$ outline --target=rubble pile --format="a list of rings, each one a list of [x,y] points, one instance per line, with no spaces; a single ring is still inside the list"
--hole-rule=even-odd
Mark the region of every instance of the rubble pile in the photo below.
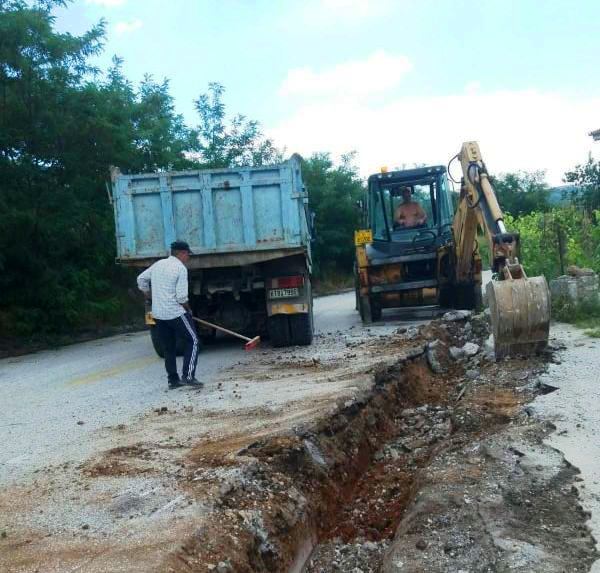
[[[574,572],[591,563],[596,551],[570,485],[575,476],[562,459],[552,459],[551,465],[539,461],[542,437],[547,428],[541,428],[525,405],[539,390],[533,378],[545,368],[542,358],[495,361],[487,315],[455,310],[419,329],[399,330],[387,343],[398,348],[396,363],[374,370],[372,389],[340,403],[327,417],[287,434],[259,440],[239,450],[227,468],[198,466],[189,474],[190,492],[219,484],[212,515],[213,526],[205,525],[169,560],[169,571],[222,571],[303,571],[307,573],[388,571],[531,570],[557,571],[568,562]],[[560,533],[548,512],[560,497],[562,514]],[[576,540],[569,549],[559,547],[558,536]],[[537,468],[557,468],[547,480]],[[544,518],[527,516],[527,507],[535,508]],[[542,561],[548,569],[535,569]]]

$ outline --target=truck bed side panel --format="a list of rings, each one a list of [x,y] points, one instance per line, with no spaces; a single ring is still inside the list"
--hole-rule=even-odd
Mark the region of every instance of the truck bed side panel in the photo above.
[[[159,258],[168,254],[170,243],[176,239],[187,241],[195,254],[203,255],[305,247],[309,250],[309,242],[306,206],[307,196],[300,175],[299,158],[293,157],[284,163],[269,167],[210,170],[132,175],[117,174],[113,180],[113,190],[119,259],[125,263],[143,259]]]

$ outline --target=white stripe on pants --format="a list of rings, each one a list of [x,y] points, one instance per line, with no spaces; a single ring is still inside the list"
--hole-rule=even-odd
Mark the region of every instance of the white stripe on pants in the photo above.
[[[193,340],[193,346],[188,368],[187,378],[189,379],[193,378],[194,367],[197,355],[198,347],[198,339],[194,327],[190,324],[186,314],[185,314],[180,317]]]

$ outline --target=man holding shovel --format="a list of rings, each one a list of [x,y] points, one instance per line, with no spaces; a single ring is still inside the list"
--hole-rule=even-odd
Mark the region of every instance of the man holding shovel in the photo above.
[[[199,339],[192,321],[192,314],[188,299],[188,272],[186,266],[191,254],[188,243],[181,241],[176,241],[171,244],[171,256],[165,259],[159,260],[139,275],[137,279],[138,288],[152,301],[152,313],[165,354],[165,366],[168,377],[168,385],[170,389],[180,387],[186,384],[201,388],[204,385],[195,378],[199,347]],[[176,341],[178,336],[184,339],[186,343],[185,347],[182,377],[179,377],[176,362]]]

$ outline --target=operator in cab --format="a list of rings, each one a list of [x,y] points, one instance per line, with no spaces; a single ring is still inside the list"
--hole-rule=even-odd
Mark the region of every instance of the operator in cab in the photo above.
[[[398,227],[402,229],[407,229],[419,227],[425,224],[427,220],[427,215],[424,210],[418,202],[412,200],[412,193],[410,187],[404,187],[402,190],[402,195],[403,201],[396,209],[394,213],[394,227]]]

